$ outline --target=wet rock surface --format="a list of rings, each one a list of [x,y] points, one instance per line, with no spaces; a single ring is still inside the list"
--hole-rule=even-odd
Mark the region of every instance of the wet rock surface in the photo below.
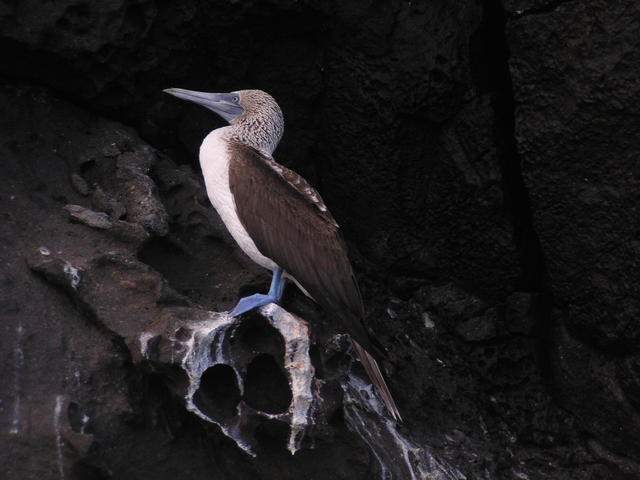
[[[637,128],[637,6],[632,1],[546,2],[466,2],[369,4],[361,2],[165,2],[120,0],[103,2],[0,2],[0,110],[0,217],[0,339],[0,462],[9,479],[36,478],[317,478],[640,479],[638,441],[640,385],[637,328],[637,153],[633,133]],[[282,312],[297,325],[308,325],[311,336],[299,378],[286,366],[295,341],[269,312],[255,313],[224,325],[227,339],[198,337],[198,327],[221,321],[238,296],[266,289],[269,277],[239,252],[210,206],[201,183],[195,153],[204,134],[221,123],[205,111],[162,97],[161,89],[173,86],[214,91],[257,87],[272,92],[284,109],[288,128],[275,156],[316,185],[344,230],[367,304],[369,324],[389,353],[383,363],[405,422],[397,427],[378,414],[380,407],[337,324],[291,287],[286,291]],[[312,393],[310,409],[295,410],[305,402],[304,388]]]

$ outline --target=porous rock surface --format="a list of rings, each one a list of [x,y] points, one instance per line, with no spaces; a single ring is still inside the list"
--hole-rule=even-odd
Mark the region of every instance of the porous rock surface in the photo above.
[[[0,462],[9,478],[267,478],[420,478],[419,472],[477,479],[639,479],[640,368],[637,323],[638,152],[633,132],[637,130],[638,8],[632,0],[370,3],[357,1],[177,2],[118,0],[102,2],[0,1],[2,183],[0,187],[1,335]],[[367,304],[369,324],[390,353],[385,366],[405,423],[387,428],[335,323],[290,287],[282,306],[311,326],[310,357],[323,388],[313,427],[294,456],[289,452],[289,420],[250,414],[254,458],[218,426],[188,410],[189,384],[173,324],[193,325],[231,307],[238,296],[266,288],[269,278],[239,253],[208,203],[199,178],[195,153],[204,134],[221,123],[205,111],[162,96],[161,89],[173,86],[213,91],[258,87],[273,93],[285,112],[287,130],[275,158],[303,174],[318,188],[344,230]],[[245,376],[241,393],[225,365],[204,372],[198,401],[209,413],[238,407],[280,416],[292,398],[283,352],[284,338],[258,313],[239,322],[257,329],[230,359]]]

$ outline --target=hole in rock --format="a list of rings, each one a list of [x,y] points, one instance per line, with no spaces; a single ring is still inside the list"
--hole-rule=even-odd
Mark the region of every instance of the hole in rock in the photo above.
[[[287,379],[285,375],[272,356],[267,354],[260,354],[252,360],[247,369],[245,389],[245,402],[255,409],[272,414],[284,413],[288,408],[292,400],[292,396]]]
[[[201,377],[200,387],[194,395],[193,400],[195,405],[206,415],[214,419],[227,418],[237,414],[237,406],[240,400],[240,391],[237,384],[235,374],[232,368],[227,365],[219,364],[207,369]]]
[[[267,352],[278,358],[283,358],[285,349],[283,338],[278,330],[273,327],[262,317],[257,314],[253,313],[245,319],[244,318],[242,323],[235,331],[233,337],[236,344],[252,352],[261,353]]]
[[[89,424],[89,417],[82,407],[75,402],[71,402],[68,407],[67,412],[69,423],[73,431],[88,434],[92,432],[91,428]]]
[[[82,161],[78,165],[78,174],[83,177],[86,175],[96,167],[96,161],[94,160],[88,160],[86,161]]]

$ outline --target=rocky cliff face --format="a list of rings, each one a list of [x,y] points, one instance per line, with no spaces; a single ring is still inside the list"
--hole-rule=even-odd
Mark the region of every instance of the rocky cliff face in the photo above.
[[[118,0],[105,1],[0,2],[0,150],[2,158],[0,192],[1,324],[0,459],[8,478],[134,479],[153,478],[322,478],[613,479],[640,478],[640,345],[638,337],[638,145],[639,7],[631,0],[434,2],[174,2]],[[279,311],[262,311],[230,324],[222,314],[240,295],[266,288],[269,277],[240,254],[208,203],[199,174],[196,151],[204,134],[222,124],[206,111],[162,97],[161,89],[172,86],[212,91],[260,88],[272,93],[284,109],[287,128],[275,158],[304,175],[319,189],[344,231],[367,304],[369,324],[389,353],[385,368],[405,422],[397,427],[385,421],[336,324],[291,287]]]

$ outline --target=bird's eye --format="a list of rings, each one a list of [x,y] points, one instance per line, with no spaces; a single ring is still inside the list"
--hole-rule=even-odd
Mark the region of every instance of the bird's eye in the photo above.
[[[233,97],[233,101],[236,103],[240,102],[239,101],[239,95],[238,97],[237,95]]]

